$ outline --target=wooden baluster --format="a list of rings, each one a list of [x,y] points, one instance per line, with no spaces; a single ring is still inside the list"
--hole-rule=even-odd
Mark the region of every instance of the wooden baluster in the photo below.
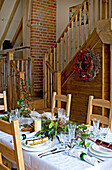
[[[81,48],[82,42],[82,9],[80,7],[79,20],[79,48]]]
[[[4,87],[4,70],[3,65],[4,67],[3,61],[2,59],[2,66],[1,64],[2,68],[2,88]],[[2,89],[2,90],[3,90],[4,89]]]
[[[97,8],[97,21],[100,20],[101,16],[100,17],[101,13],[100,4],[100,0],[97,0],[98,7]]]
[[[62,64],[63,52],[62,53],[63,49],[63,38],[61,36],[61,41],[60,42],[61,46],[60,53],[60,71],[62,71]]]
[[[90,4],[90,0],[88,0],[88,37],[89,37],[91,30],[91,25],[90,12],[90,6],[91,8]]]
[[[18,91],[17,86],[17,81],[16,74],[18,74],[14,72],[14,109],[18,108],[17,107],[17,89]]]
[[[34,57],[31,57],[31,61],[29,75],[30,79],[31,93],[33,97],[34,95]]]
[[[47,100],[48,104],[47,102],[47,107],[50,107],[50,87],[51,89],[50,84],[50,71],[48,67],[48,77],[47,75],[48,81],[48,102]]]
[[[28,60],[26,60],[25,63],[25,69],[26,77],[26,81],[28,84],[29,86],[29,82],[28,79],[29,81],[28,70]]]
[[[74,22],[72,20],[71,27],[71,57],[73,57],[73,29],[74,31],[73,26]]]
[[[5,57],[3,60],[3,66],[4,78],[4,85],[3,85],[5,92],[6,90],[6,83],[5,85],[6,81],[6,75],[5,62]]]
[[[75,21],[75,55],[77,51],[77,16],[76,14]]]
[[[49,103],[51,104],[52,92],[52,72],[53,71],[49,70],[49,74],[50,72],[49,77],[50,81],[49,79],[50,83],[49,86],[50,86],[49,90],[50,88],[50,96]],[[52,67],[53,63],[53,59],[52,61],[53,57],[52,49],[50,49],[50,64]],[[52,105],[50,105],[50,106],[51,106]]]
[[[69,62],[69,58],[70,52],[69,48],[70,50],[70,27],[68,27],[67,38],[68,43],[67,54],[67,65]]]
[[[6,92],[7,84],[7,77],[6,64],[6,58],[5,60],[5,68],[4,66],[5,70],[5,90]]]
[[[59,43],[57,43],[57,71],[59,71]]]
[[[112,17],[112,0],[111,2],[111,19]]]
[[[12,107],[14,111],[15,107],[14,109],[15,102],[15,92],[14,88],[15,90],[14,81],[14,69],[12,67],[12,90],[13,88],[12,93]]]
[[[104,79],[104,71],[105,73],[104,69],[105,71],[104,64],[105,53],[104,48],[104,44],[102,44],[102,99],[104,99],[104,86],[105,86],[104,82],[105,84]],[[104,117],[104,108],[102,108],[102,114]]]
[[[47,84],[48,86],[47,79],[48,81],[47,76],[48,76],[47,73],[47,69],[46,62],[48,59],[48,54],[45,54],[45,57],[43,61],[43,74],[44,72],[43,81],[43,89],[44,103],[44,107],[47,107],[47,98],[48,94],[47,87],[48,87]]]
[[[95,0],[93,0],[93,23],[92,32],[94,30],[95,26],[95,14],[96,16],[95,11]]]
[[[109,18],[108,17],[108,4],[107,0],[105,0],[105,19]]]
[[[21,72],[22,72],[26,71],[24,69],[24,61],[22,59],[21,64]]]
[[[110,0],[109,1],[109,18],[111,18],[112,17],[111,13],[112,7],[112,1]]]
[[[66,66],[66,45],[67,41],[66,36],[66,32],[64,32],[64,69]]]
[[[21,88],[22,90],[21,82],[21,78],[24,82],[25,78],[25,72],[20,72],[20,91],[22,91]],[[22,93],[20,93],[20,98],[24,98],[24,94]]]
[[[84,27],[83,32],[84,30],[83,34],[84,42],[86,41],[86,19],[87,21],[86,12],[87,8],[86,7],[86,2],[84,2]]]
[[[53,67],[55,72],[56,68],[56,48],[54,48],[54,60],[53,58],[54,62],[54,66]]]
[[[20,73],[20,61],[18,59],[17,64],[17,68]]]
[[[57,94],[60,95],[61,93],[61,72],[59,70],[57,73]],[[61,103],[62,102],[58,101],[57,106],[58,107],[60,108],[61,107]]]

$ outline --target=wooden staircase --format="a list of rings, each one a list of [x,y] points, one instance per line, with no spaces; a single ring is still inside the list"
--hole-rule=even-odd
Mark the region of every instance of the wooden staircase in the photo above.
[[[110,76],[111,72],[110,65],[109,67],[111,53],[110,52],[112,41],[111,42],[112,34],[111,22],[112,12],[112,4],[111,0],[96,0],[98,1],[85,0],[75,14],[59,38],[54,47],[51,48],[45,56],[43,66],[44,70],[43,93],[45,104],[46,107],[50,107],[52,99],[52,92],[56,90],[58,94],[63,93],[63,94],[72,93],[72,102],[71,115],[71,119],[75,121],[86,122],[86,118],[88,98],[89,95],[94,95],[98,98],[99,97],[105,99],[112,99],[111,90],[111,86],[109,86],[111,80]],[[87,48],[91,49],[98,53],[100,57],[101,70],[97,77],[93,80],[95,81],[86,82],[77,77],[74,70],[74,61],[75,57],[81,49],[87,49]],[[102,110],[102,114],[104,114],[104,110]]]

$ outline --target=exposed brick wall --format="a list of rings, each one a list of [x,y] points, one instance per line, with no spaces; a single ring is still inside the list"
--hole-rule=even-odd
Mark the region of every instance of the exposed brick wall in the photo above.
[[[35,92],[39,92],[43,90],[43,58],[48,49],[55,44],[56,40],[56,0],[33,0],[32,12],[31,25],[32,25],[31,30],[31,56],[33,56],[35,57],[34,64],[34,88]]]

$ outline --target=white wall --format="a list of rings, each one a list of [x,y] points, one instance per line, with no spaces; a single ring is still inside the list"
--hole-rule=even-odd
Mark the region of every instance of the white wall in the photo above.
[[[69,7],[71,7],[79,4],[83,2],[85,0],[56,0],[57,5],[56,18],[56,40],[58,39],[64,30],[67,25],[69,21]]]
[[[8,21],[12,10],[16,1],[17,0],[5,0],[1,9],[0,14],[0,40],[2,36]],[[5,39],[6,40],[8,40],[12,41],[12,40],[17,28],[22,17],[22,0],[21,0],[15,14],[12,22],[10,26],[6,36]],[[19,40],[18,44],[20,47],[20,45],[22,41],[22,39],[21,38],[17,39]],[[1,48],[2,50],[2,47]]]

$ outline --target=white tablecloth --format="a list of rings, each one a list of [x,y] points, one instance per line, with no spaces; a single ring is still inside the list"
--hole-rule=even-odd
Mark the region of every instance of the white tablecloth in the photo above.
[[[63,154],[63,152],[58,153],[47,156],[40,158],[38,156],[38,152],[30,152],[23,150],[24,161],[25,163],[26,170],[84,170],[88,169],[93,170],[91,169],[102,170],[112,170],[112,163],[111,164],[104,162],[104,166],[103,164],[98,166],[96,167],[91,165],[87,163],[86,162],[74,157],[68,156]],[[7,144],[12,148],[13,148],[13,144],[10,141],[12,140],[12,136],[10,135],[8,135],[0,131],[0,141]],[[107,166],[105,167],[107,168],[102,168],[102,165],[103,165],[103,167]],[[112,162],[112,160],[110,161]]]

